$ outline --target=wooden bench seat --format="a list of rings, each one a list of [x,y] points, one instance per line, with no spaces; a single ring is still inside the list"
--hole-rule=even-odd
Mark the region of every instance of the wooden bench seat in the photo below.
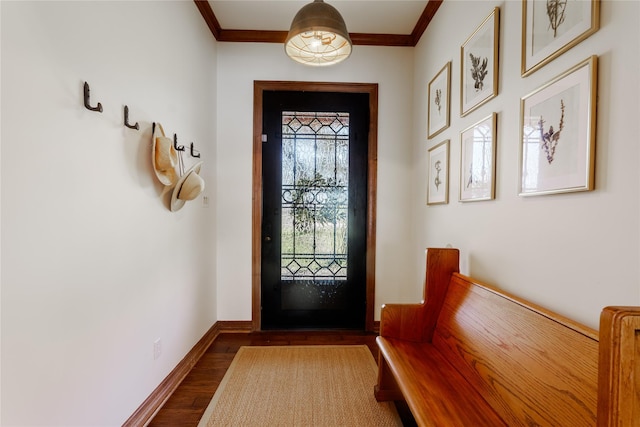
[[[419,426],[549,426],[640,425],[640,360],[634,356],[640,353],[640,309],[636,307],[607,308],[603,311],[601,326],[606,343],[600,342],[598,332],[509,294],[458,273],[458,251],[454,249],[428,249],[427,254],[427,272],[425,284],[425,300],[419,304],[394,304],[382,306],[380,337],[376,338],[380,350],[378,382],[375,392],[377,400],[405,400]]]
[[[433,345],[428,343],[414,343],[391,338],[382,338],[377,341],[381,352],[386,360],[395,360],[399,362],[392,365],[394,370],[393,375],[403,387],[402,394],[406,397],[410,407],[419,407],[420,411],[414,411],[414,416],[419,425],[430,425],[429,419],[447,419],[450,425],[465,426],[500,426],[505,424],[501,419],[478,392],[471,386]],[[414,380],[421,377],[421,381]],[[428,417],[421,416],[428,413]]]

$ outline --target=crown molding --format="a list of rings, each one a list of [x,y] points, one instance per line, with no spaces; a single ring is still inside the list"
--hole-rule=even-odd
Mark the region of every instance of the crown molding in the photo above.
[[[383,46],[406,47],[414,47],[419,41],[443,1],[444,0],[429,0],[423,12],[417,22],[411,34],[407,35],[387,34],[350,33],[351,40],[354,45]],[[288,32],[286,31],[268,31],[246,30],[222,29],[214,13],[208,0],[193,0],[216,40],[220,42],[251,42],[274,43],[284,43]]]

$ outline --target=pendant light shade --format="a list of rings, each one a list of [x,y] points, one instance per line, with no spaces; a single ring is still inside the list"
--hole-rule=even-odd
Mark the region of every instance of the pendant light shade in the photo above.
[[[315,66],[324,66],[336,64],[348,58],[351,53],[352,45],[344,20],[338,11],[332,6],[323,2],[323,0],[314,0],[314,2],[306,5],[297,13],[292,22],[285,44],[285,50],[288,56],[299,63]]]

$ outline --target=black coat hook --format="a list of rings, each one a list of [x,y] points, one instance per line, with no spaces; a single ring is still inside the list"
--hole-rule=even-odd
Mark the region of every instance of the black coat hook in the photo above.
[[[102,104],[99,101],[96,107],[91,107],[89,103],[90,101],[90,90],[89,85],[86,81],[84,84],[84,106],[88,109],[92,111],[95,111],[102,112],[103,110]]]
[[[129,109],[127,105],[125,105],[124,108],[124,125],[129,128],[137,130],[139,130],[139,123],[137,122],[133,125],[132,126],[129,122]]]
[[[191,146],[191,156],[196,158],[200,158],[201,157],[200,153],[195,150],[194,149],[194,144],[192,141]]]
[[[184,146],[178,146],[177,138],[177,134],[174,133],[174,146],[175,150],[180,151],[185,151],[185,150]]]

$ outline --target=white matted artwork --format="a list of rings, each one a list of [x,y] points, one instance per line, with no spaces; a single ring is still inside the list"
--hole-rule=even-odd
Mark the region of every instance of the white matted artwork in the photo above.
[[[599,16],[600,0],[523,0],[522,11],[522,48],[521,71],[523,77],[529,75],[562,54],[594,33],[599,30]]]
[[[461,102],[460,107],[461,117],[466,115],[496,96],[498,92],[498,72],[499,22],[500,10],[497,6],[465,42],[461,47],[461,88],[460,92]]]
[[[434,137],[449,127],[450,123],[450,90],[451,68],[451,61],[449,61],[437,74],[430,82],[428,86],[428,138]]]
[[[448,203],[449,177],[449,140],[446,140],[429,149],[428,156],[429,167],[428,176],[428,182],[427,205],[444,204]]]
[[[495,198],[495,171],[497,114],[493,112],[490,116],[469,127],[461,132],[461,156],[459,201],[463,202],[472,201],[490,200]]]
[[[524,196],[593,190],[594,183],[597,77],[597,56],[592,56],[521,99],[520,154],[520,195]]]

